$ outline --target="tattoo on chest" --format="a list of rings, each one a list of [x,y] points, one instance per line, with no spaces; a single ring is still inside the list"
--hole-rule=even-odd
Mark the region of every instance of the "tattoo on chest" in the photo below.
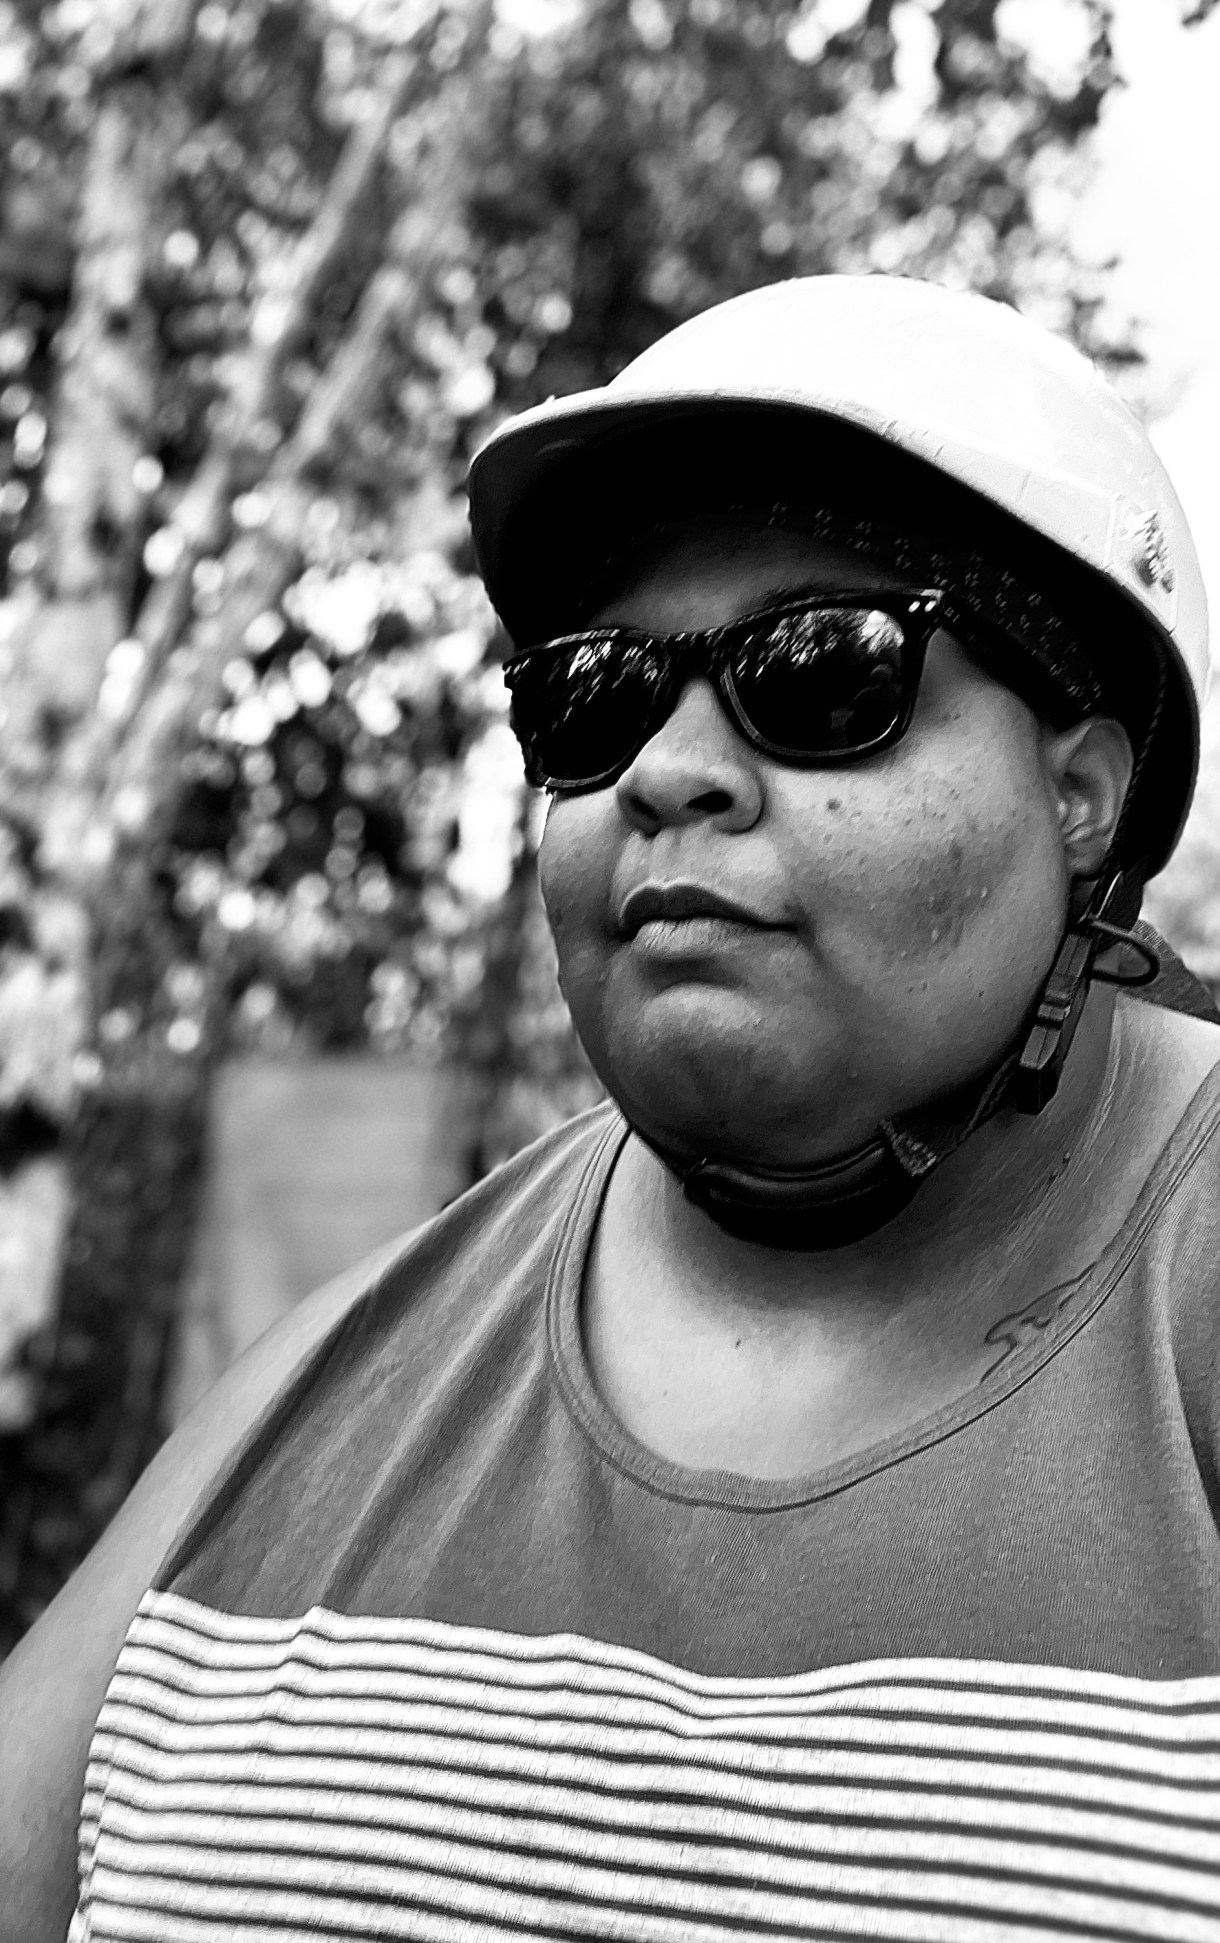
[[[984,1373],[981,1382],[987,1382],[1012,1355],[1026,1348],[1043,1334],[1080,1290],[1090,1271],[1085,1270],[1081,1274],[1038,1295],[1023,1307],[1000,1318],[987,1332],[984,1341],[999,1348],[1000,1353]]]

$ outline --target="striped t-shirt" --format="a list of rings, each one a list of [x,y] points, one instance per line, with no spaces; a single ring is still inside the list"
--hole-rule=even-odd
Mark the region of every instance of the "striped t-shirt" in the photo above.
[[[1220,1943],[1220,1550],[1216,1511],[1220,1074],[1194,1100],[1123,1228],[1087,1277],[1031,1305],[997,1369],[979,1389],[884,1443],[810,1476],[775,1483],[680,1469],[633,1443],[598,1398],[583,1359],[577,1304],[599,1200],[625,1129],[601,1108],[529,1150],[413,1237],[275,1399],[186,1527],[130,1628],[93,1740],[81,1818],[81,1896],[71,1938],[217,1943],[219,1939],[625,1939],[632,1943],[738,1943],[752,1937],[928,1939],[948,1943],[1144,1938]]]

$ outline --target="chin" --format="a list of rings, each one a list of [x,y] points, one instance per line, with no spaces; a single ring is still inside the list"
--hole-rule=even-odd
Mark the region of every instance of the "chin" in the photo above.
[[[637,1019],[635,1029],[584,1043],[600,1079],[627,1116],[647,1136],[676,1153],[695,1159],[710,1155],[777,1167],[802,1165],[844,1150],[869,1135],[878,1116],[860,1125],[860,1089],[841,1054],[830,1044],[807,1043],[802,1053],[795,1050],[793,1037],[779,1033],[767,1043],[760,1042],[756,1029],[748,1036],[721,1033],[712,1041],[692,1018],[681,1031],[639,1030],[645,1021]]]

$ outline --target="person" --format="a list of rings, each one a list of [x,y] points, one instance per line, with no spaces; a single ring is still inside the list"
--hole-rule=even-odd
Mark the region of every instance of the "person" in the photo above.
[[[1193,791],[1207,652],[1203,583],[1182,512],[1141,428],[1081,357],[1002,306],[904,279],[827,277],[782,283],[720,305],[665,337],[605,388],[539,406],[497,432],[472,468],[472,526],[490,593],[513,640],[505,671],[530,779],[553,793],[539,863],[565,998],[609,1099],[506,1164],[379,1261],[320,1293],[253,1349],[168,1443],[112,1528],[3,1673],[4,1939],[271,1937],[572,1938],[1220,1938],[1217,1281],[1220,1032],[1208,997],[1137,918],[1142,887],[1170,855]]]

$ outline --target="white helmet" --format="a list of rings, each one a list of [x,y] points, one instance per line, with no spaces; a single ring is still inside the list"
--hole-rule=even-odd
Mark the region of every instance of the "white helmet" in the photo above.
[[[1189,804],[1197,766],[1198,722],[1209,674],[1206,599],[1198,558],[1179,499],[1140,422],[1083,356],[1003,304],[908,279],[877,276],[820,276],[778,283],[723,303],[667,334],[606,386],[550,401],[512,419],[495,433],[472,462],[470,486],[474,539],[491,598],[512,627],[512,584],[522,573],[520,511],[545,478],[583,458],[586,485],[608,436],[730,406],[835,420],[936,469],[1108,583],[1146,625],[1135,632],[1163,667],[1169,706],[1148,725],[1162,742],[1149,756],[1158,782],[1157,827],[1143,855],[1145,875],[1160,867],[1173,847]],[[1107,641],[1098,637],[1087,648],[1103,679]],[[544,550],[528,571],[546,573]]]

